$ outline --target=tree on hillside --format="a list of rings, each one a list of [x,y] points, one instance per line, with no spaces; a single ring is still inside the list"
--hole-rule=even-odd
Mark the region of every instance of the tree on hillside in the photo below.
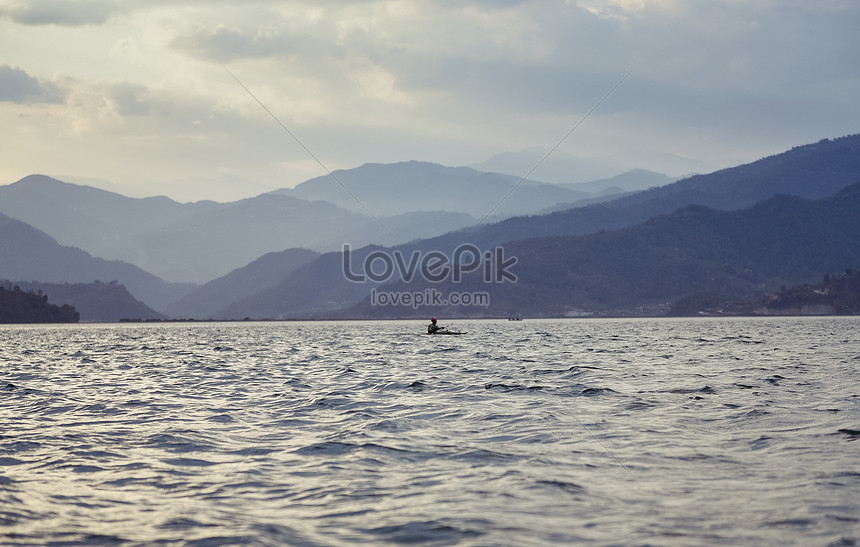
[[[73,306],[68,305],[56,306],[48,303],[48,295],[39,293],[22,291],[19,286],[13,285],[7,281],[2,281],[0,285],[0,323],[73,323],[79,321],[80,315]]]

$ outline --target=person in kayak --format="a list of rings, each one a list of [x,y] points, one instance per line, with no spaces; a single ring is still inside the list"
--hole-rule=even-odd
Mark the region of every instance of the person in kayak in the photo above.
[[[431,324],[427,327],[428,334],[435,334],[439,331],[444,329],[444,327],[439,327],[437,324],[437,319],[433,316],[431,319]]]

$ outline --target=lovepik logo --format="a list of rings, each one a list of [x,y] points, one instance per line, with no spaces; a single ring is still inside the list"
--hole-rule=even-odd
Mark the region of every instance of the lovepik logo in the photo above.
[[[517,282],[517,276],[509,270],[519,262],[516,257],[505,258],[503,246],[497,246],[491,251],[482,252],[476,245],[468,243],[457,246],[450,256],[441,251],[432,251],[424,253],[418,250],[412,251],[408,258],[400,251],[375,250],[368,253],[360,263],[357,270],[353,270],[353,259],[350,244],[343,244],[342,263],[344,277],[352,282],[361,283],[368,281],[382,283],[394,280],[401,280],[408,283],[418,276],[429,282],[438,283],[449,279],[455,283],[461,282],[465,274],[482,270],[484,283]]]

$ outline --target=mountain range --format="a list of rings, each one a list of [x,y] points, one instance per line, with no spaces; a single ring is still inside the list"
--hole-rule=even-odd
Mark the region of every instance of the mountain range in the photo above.
[[[395,245],[470,226],[490,211],[496,219],[515,214],[536,212],[560,203],[609,198],[604,187],[613,186],[613,191],[624,191],[623,186],[635,186],[638,180],[656,180],[640,173],[627,174],[623,179],[598,182],[592,191],[567,189],[555,185],[519,180],[514,177],[422,162],[408,162],[388,165],[370,164],[307,181],[292,189],[284,189],[229,203],[203,201],[182,204],[165,197],[133,198],[87,186],[66,183],[37,174],[0,188],[0,213],[19,219],[48,234],[63,245],[76,247],[101,258],[128,262],[171,282],[206,283],[269,253],[297,246],[317,251],[339,250],[343,243]],[[515,195],[494,212],[491,208],[516,186]],[[359,202],[369,204],[375,217],[369,216]]]
[[[602,203],[543,215],[517,217],[385,249],[389,253],[408,257],[415,253],[441,252],[450,254],[459,245],[467,243],[486,251],[502,245],[509,257],[509,249],[521,249],[523,245],[543,245],[547,237],[596,235],[594,241],[607,242],[597,234],[627,228],[691,205],[703,206],[718,212],[744,209],[780,194],[812,199],[827,197],[860,180],[860,134],[804,146],[745,165],[697,176]],[[303,317],[309,314],[324,315],[358,302],[380,284],[357,284],[346,279],[342,271],[342,253],[324,253],[316,260],[296,270],[277,285],[250,300],[238,301],[229,308],[254,317],[253,310],[257,310],[261,317]],[[589,271],[593,279],[583,284],[597,291],[604,290],[599,267]],[[580,245],[572,238],[553,241],[559,257],[563,256],[566,245]],[[544,291],[538,282],[531,285],[534,300]],[[374,249],[353,250],[357,261]],[[532,306],[517,303],[514,308],[534,310]],[[733,291],[751,287],[747,284],[734,286]],[[618,305],[622,295],[613,297],[613,306]],[[534,261],[545,266],[548,262],[540,257]],[[636,244],[648,247],[648,240],[639,240]],[[219,317],[236,316],[225,310]],[[746,257],[748,261],[756,260],[755,255]],[[528,247],[522,253],[529,257]]]
[[[371,164],[307,182],[292,189],[229,203],[201,202],[181,204],[162,197],[138,199],[34,175],[0,190],[0,278],[60,283],[116,280],[150,308],[174,317],[215,318],[359,317],[423,314],[431,310],[375,309],[366,303],[370,290],[476,289],[487,285],[469,277],[456,286],[390,279],[359,283],[346,279],[342,246],[350,243],[352,259],[397,254],[406,257],[437,251],[448,255],[461,244],[517,258],[517,283],[488,284],[492,308],[469,310],[442,307],[437,313],[491,315],[514,313],[551,315],[585,307],[607,313],[659,305],[702,291],[737,296],[778,283],[803,282],[809,276],[855,266],[852,215],[860,217],[851,184],[860,181],[860,134],[803,146],[752,163],[641,190],[636,186],[670,181],[664,176],[642,171],[585,185],[555,186],[464,168],[448,168],[418,161],[387,165]],[[518,207],[532,214],[476,221],[515,188],[498,209],[510,215]],[[193,279],[206,284],[168,283],[137,265],[149,264],[168,279]],[[317,198],[338,199],[353,212]],[[356,211],[362,202],[378,217]],[[484,196],[478,207],[462,201]],[[333,178],[354,191],[355,201]],[[396,192],[398,179],[409,192]]]
[[[460,283],[445,282],[434,284],[422,280],[392,284],[382,289],[395,292],[436,290],[443,294],[467,291],[486,291],[491,305],[483,308],[423,306],[416,309],[400,308],[394,315],[499,316],[514,314],[557,317],[569,310],[585,310],[599,314],[622,315],[668,310],[673,301],[701,293],[719,294],[726,300],[777,287],[819,279],[823,271],[835,271],[860,263],[860,183],[856,183],[825,199],[812,200],[781,194],[742,210],[720,211],[695,204],[631,227],[584,236],[558,236],[521,240],[504,245],[504,255],[518,259],[514,268],[516,283],[485,283],[480,272],[467,275]],[[349,317],[382,317],[393,312],[372,305],[367,298],[346,312]]]
[[[265,195],[224,204],[206,201],[182,204],[164,197],[130,198],[94,188],[65,183],[45,176],[34,175],[0,188],[0,212],[26,222],[51,236],[64,245],[77,247],[99,257],[128,262],[170,281],[201,283],[223,275],[267,253],[293,247],[304,247],[321,250],[338,249],[348,235],[363,244],[378,240],[390,243],[403,242],[471,224],[474,220],[467,215],[447,212],[406,214],[383,219],[387,230],[365,215],[349,212],[323,201],[310,202],[283,195]]]
[[[616,173],[637,168],[652,169],[655,164],[660,164],[661,170],[676,174],[683,174],[707,172],[714,170],[704,163],[676,155],[670,154],[627,150],[624,155],[633,163],[622,164],[617,157],[589,158],[578,157],[562,150],[555,150],[547,157],[547,149],[530,148],[524,150],[498,154],[482,162],[470,165],[474,169],[491,172],[508,173],[521,176],[534,168],[533,176],[539,180],[563,185],[581,183],[607,178]]]
[[[321,176],[302,183],[291,189],[275,190],[272,194],[287,195],[311,201],[318,200],[327,201],[352,212],[388,216],[408,211],[447,211],[465,213],[477,219],[493,214],[496,218],[535,213],[559,203],[574,203],[581,200],[601,197],[613,183],[608,181],[596,181],[587,189],[538,182],[504,174],[484,172],[466,167],[453,168],[431,163],[411,161],[392,164],[367,164],[355,169],[335,171],[331,176]],[[639,173],[631,173],[624,181],[635,185],[643,175]],[[501,201],[503,197],[515,188],[515,199]],[[616,188],[617,193],[625,192],[625,188]]]
[[[802,146],[743,165],[683,179],[671,184],[626,195],[615,199],[538,216],[515,217],[482,226],[478,229],[457,232],[422,241],[422,248],[450,248],[462,241],[469,241],[485,249],[511,241],[559,235],[584,235],[604,230],[614,230],[640,223],[659,215],[670,213],[688,205],[695,204],[721,210],[743,209],[780,193],[813,199],[830,196],[850,184],[860,181],[860,134]]]

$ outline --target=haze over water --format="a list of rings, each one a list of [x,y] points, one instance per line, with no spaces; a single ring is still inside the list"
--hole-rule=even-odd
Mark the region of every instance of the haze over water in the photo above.
[[[467,336],[421,336],[427,325],[412,321],[367,322],[138,324],[0,327],[0,542],[7,544],[341,545],[346,544],[517,545],[569,543],[682,545],[701,544],[748,544],[849,545],[860,540],[860,387],[860,318],[783,319],[701,319],[466,321],[456,324]]]

